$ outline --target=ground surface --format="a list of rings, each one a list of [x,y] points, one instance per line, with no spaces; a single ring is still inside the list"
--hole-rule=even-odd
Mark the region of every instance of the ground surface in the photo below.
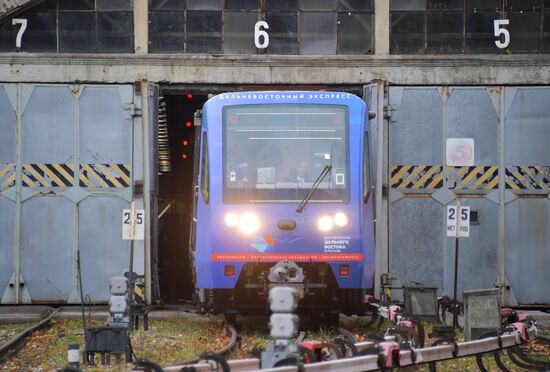
[[[229,342],[228,334],[219,318],[205,318],[192,317],[188,318],[155,319],[150,321],[150,331],[139,330],[132,334],[132,346],[137,357],[152,360],[165,366],[178,363],[196,356],[203,352],[217,350]],[[83,334],[81,321],[77,320],[54,319],[50,328],[37,331],[31,336],[26,345],[15,355],[0,365],[0,370],[17,371],[23,370],[50,371],[63,367],[67,361],[67,346],[72,343],[83,345]],[[238,347],[226,357],[233,359],[249,357],[266,344],[268,331],[265,318],[250,321],[241,319],[238,324],[239,333],[241,337]],[[387,322],[367,327],[367,318],[342,318],[343,326],[354,333],[360,340],[367,331],[382,334],[391,324]],[[477,371],[475,358],[470,357],[437,363],[437,371]],[[0,323],[0,342],[4,343],[6,340],[30,325],[30,323],[14,324]],[[335,331],[326,328],[306,331],[306,339],[314,339],[327,340],[338,335]],[[534,351],[540,359],[550,363],[550,347],[532,342],[527,351]],[[108,370],[120,371],[132,369],[132,364],[114,364],[109,367],[101,366],[83,368],[87,370],[99,371]],[[493,357],[484,356],[485,366],[492,371],[497,370]],[[502,355],[503,362],[513,371],[519,371],[518,367],[512,364],[506,355]],[[406,371],[429,371],[427,366],[400,369]],[[104,325],[104,320],[92,320],[91,325]],[[428,324],[426,333],[430,332],[432,326]],[[427,345],[434,341],[428,338]],[[542,329],[548,334],[550,329]]]

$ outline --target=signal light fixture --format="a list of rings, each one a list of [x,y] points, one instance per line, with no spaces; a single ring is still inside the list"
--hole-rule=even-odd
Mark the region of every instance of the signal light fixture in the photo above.
[[[339,275],[342,276],[350,276],[349,265],[340,265],[339,268]]]
[[[234,265],[225,265],[224,270],[225,277],[226,276],[234,276],[235,274]]]

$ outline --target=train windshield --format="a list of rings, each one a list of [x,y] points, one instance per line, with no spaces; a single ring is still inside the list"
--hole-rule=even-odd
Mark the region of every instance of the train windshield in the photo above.
[[[225,203],[280,202],[301,202],[325,167],[331,165],[331,171],[322,181],[311,198],[310,203],[323,202],[349,203],[349,166],[348,111],[347,106],[335,105],[290,104],[225,106],[223,114],[224,142],[224,191],[223,198]]]

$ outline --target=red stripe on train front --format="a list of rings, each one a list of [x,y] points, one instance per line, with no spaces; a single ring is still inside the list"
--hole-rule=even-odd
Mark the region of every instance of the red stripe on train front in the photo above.
[[[284,254],[279,253],[275,254],[266,253],[260,254],[261,253],[231,254],[227,254],[215,253],[211,255],[211,261],[292,261],[320,262],[335,261],[363,261],[363,254],[357,253],[352,253],[348,254],[342,253],[331,253],[309,254]]]

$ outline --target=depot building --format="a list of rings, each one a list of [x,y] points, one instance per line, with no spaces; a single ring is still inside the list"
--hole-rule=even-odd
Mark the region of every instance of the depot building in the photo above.
[[[437,286],[439,295],[452,294],[455,239],[447,235],[447,207],[459,203],[469,207],[469,237],[460,238],[459,291],[499,287],[504,305],[550,304],[550,293],[544,284],[550,281],[550,153],[547,146],[550,133],[550,2],[543,0],[17,0],[0,0],[0,303],[79,303],[77,256],[80,256],[84,293],[92,301],[107,301],[109,277],[128,271],[130,246],[135,250],[134,269],[142,277],[146,302],[181,303],[191,298],[187,250],[193,198],[193,116],[210,94],[259,90],[336,91],[361,96],[376,114],[371,141],[376,207],[376,296],[382,287],[414,282]],[[124,213],[132,204],[143,213],[143,240],[124,239]]]

